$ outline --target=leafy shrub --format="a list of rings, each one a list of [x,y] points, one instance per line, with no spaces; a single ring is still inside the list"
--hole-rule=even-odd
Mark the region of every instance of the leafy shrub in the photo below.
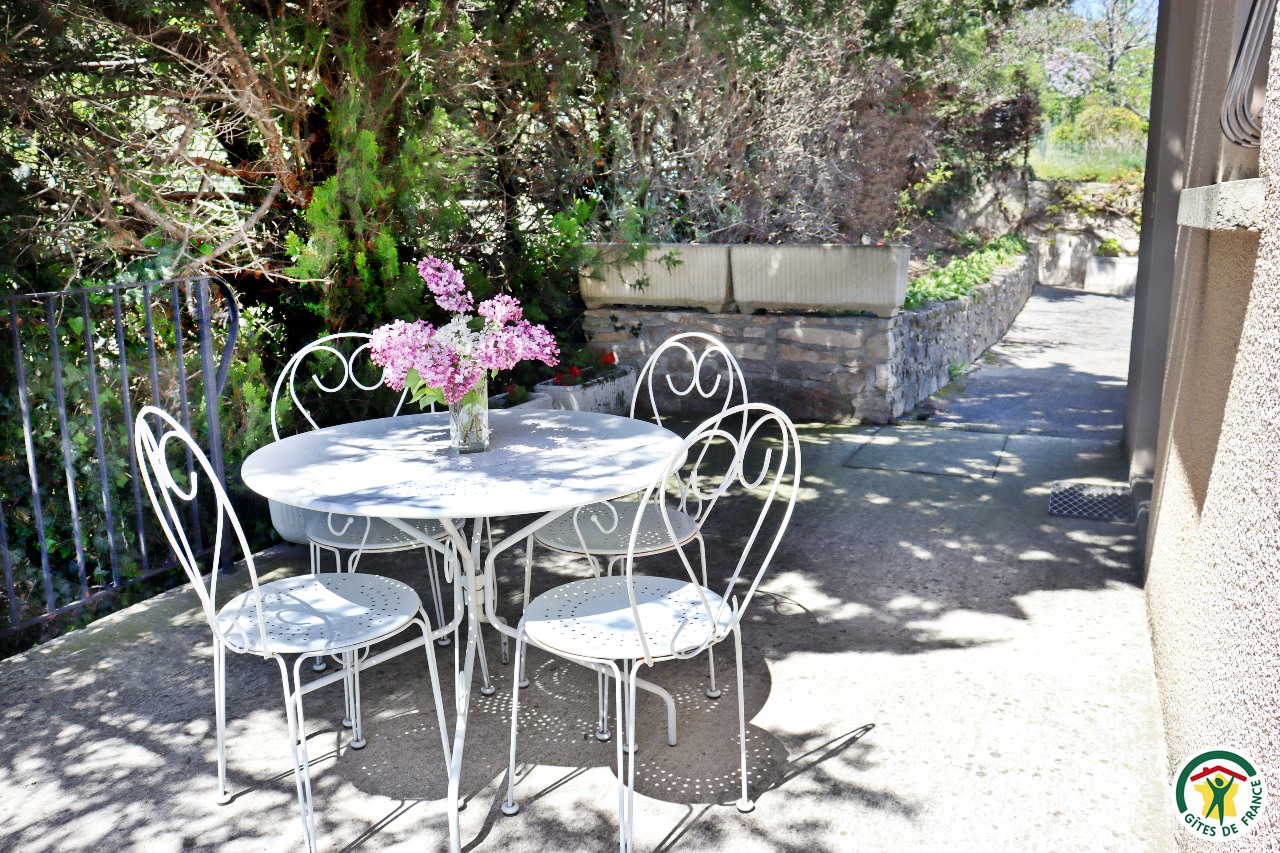
[[[996,268],[1012,263],[1018,256],[1026,253],[1030,249],[1027,243],[1020,235],[1007,235],[993,241],[982,248],[966,256],[955,258],[943,268],[933,270],[910,282],[904,306],[909,309],[918,307],[930,301],[944,301],[957,299],[970,294],[975,288],[989,280],[992,273]]]
[[[1124,253],[1121,244],[1114,238],[1109,238],[1101,242],[1097,250],[1097,255],[1101,257],[1119,257]]]
[[[1073,120],[1058,125],[1050,132],[1050,140],[1055,143],[1080,149],[1091,147],[1106,147],[1123,148],[1142,143],[1147,135],[1143,120],[1129,110],[1121,107],[1092,103],[1085,106]]]

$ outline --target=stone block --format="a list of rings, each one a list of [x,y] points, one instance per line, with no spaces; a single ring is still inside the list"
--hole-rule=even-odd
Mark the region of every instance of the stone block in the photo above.
[[[769,359],[769,347],[764,344],[734,343],[730,342],[727,345],[731,353],[739,360],[756,360],[763,361]]]
[[[862,346],[863,338],[861,331],[814,327],[807,325],[804,321],[798,320],[790,325],[779,329],[777,333],[778,339],[799,343],[832,348],[857,348]]]
[[[878,332],[867,340],[865,350],[868,357],[875,360],[882,361],[891,359],[895,356],[897,349],[895,338],[892,332]]]
[[[837,354],[829,350],[813,348],[805,348],[788,344],[777,344],[777,358],[788,361],[816,364],[825,364],[832,365],[837,362]]]

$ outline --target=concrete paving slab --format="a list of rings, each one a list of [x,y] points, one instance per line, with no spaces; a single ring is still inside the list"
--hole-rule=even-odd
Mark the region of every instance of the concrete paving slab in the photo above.
[[[843,464],[847,467],[910,472],[977,478],[993,478],[998,470],[1007,435],[948,430],[912,425],[882,427],[876,434],[867,436]]]
[[[965,377],[931,398],[932,419],[937,423],[992,431],[1100,439],[1118,443],[1122,434],[1133,310],[1133,299],[1062,288],[1038,286],[1009,331]]]
[[[1160,719],[1132,528],[1046,515],[1051,480],[1120,470],[1096,443],[1073,440],[1010,440],[994,479],[843,466],[871,430],[827,425],[801,425],[805,478],[793,526],[744,623],[745,699],[756,811],[742,816],[733,808],[737,701],[732,649],[722,646],[715,660],[725,697],[708,700],[704,659],[660,665],[646,675],[673,691],[679,707],[680,747],[665,746],[661,708],[650,696],[640,699],[636,850],[831,853],[850,851],[1164,851],[1173,847]],[[231,805],[216,806],[209,634],[188,591],[162,595],[0,664],[0,848],[9,851],[296,851],[301,842],[278,674],[272,663],[232,656],[229,675]],[[592,739],[594,677],[535,652],[521,713],[520,814],[508,819],[497,810],[505,782],[511,667],[501,665],[490,633],[497,694],[473,701],[463,781],[465,850],[616,850],[614,747]],[[414,653],[364,676],[367,748],[349,750],[336,685],[307,699],[321,850],[439,850],[446,840],[443,763],[422,659]],[[426,594],[420,557],[400,555],[362,560],[361,568],[404,579]],[[707,531],[713,566],[731,552],[747,515],[725,503],[724,528]],[[539,552],[536,590],[582,576],[583,566]],[[518,619],[519,564],[500,562],[500,610]],[[303,570],[304,549],[275,550],[263,561],[273,574]],[[947,445],[934,441],[918,451],[945,457]],[[437,659],[448,668],[453,652],[439,649]]]

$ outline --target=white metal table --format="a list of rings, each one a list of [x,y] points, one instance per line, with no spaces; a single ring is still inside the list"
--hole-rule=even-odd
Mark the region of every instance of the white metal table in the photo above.
[[[412,535],[420,534],[403,520],[439,519],[462,564],[455,581],[461,584],[469,618],[464,663],[456,685],[457,717],[452,749],[447,757],[451,850],[459,851],[458,797],[470,693],[479,638],[479,621],[487,615],[497,628],[512,637],[515,633],[497,618],[493,591],[494,557],[573,508],[638,492],[654,481],[682,442],[679,436],[649,422],[588,412],[535,410],[491,412],[492,442],[488,452],[454,457],[449,451],[447,413],[411,415],[345,424],[291,436],[259,449],[247,458],[241,472],[246,485],[259,494],[282,503],[318,511],[387,519]],[[480,532],[485,518],[539,513],[539,517],[492,548],[483,564],[480,557]],[[469,543],[458,526],[463,519],[474,520]],[[441,549],[441,543],[424,539],[424,545]]]

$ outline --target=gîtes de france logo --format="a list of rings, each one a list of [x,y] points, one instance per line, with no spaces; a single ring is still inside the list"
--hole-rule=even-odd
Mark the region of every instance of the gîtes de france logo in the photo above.
[[[1195,756],[1183,764],[1174,789],[1177,810],[1186,829],[1214,841],[1230,840],[1250,832],[1262,811],[1266,795],[1262,776],[1251,762],[1239,752],[1223,749],[1214,749]]]

